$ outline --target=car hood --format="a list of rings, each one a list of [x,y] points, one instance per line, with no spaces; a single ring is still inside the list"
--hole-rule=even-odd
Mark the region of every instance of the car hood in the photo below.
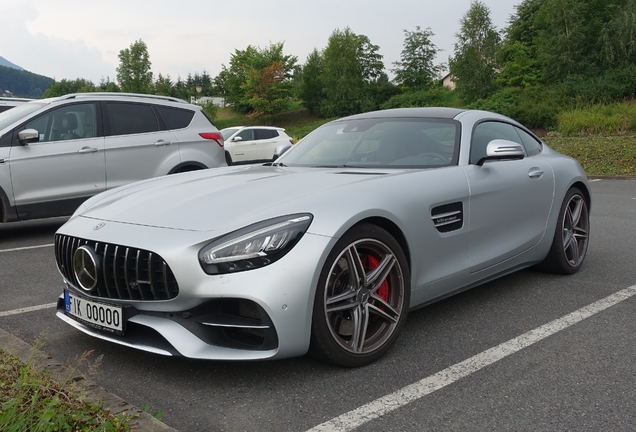
[[[295,168],[252,165],[251,166],[220,168],[167,176],[125,186],[93,197],[80,207],[75,215],[99,220],[191,231],[212,231],[220,227],[229,228],[243,225],[290,212],[312,212],[316,207],[325,205],[325,198],[311,196],[352,184],[397,174],[399,170],[375,170],[320,168]]]

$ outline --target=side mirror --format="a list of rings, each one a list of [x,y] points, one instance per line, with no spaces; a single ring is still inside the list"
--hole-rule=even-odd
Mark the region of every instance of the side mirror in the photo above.
[[[37,142],[39,141],[39,133],[37,130],[33,129],[26,129],[24,130],[19,132],[18,135],[18,139],[20,144],[22,145],[26,145],[30,143]]]
[[[243,140],[241,136],[237,136],[233,138],[232,141],[235,142],[241,141]]]
[[[292,147],[292,143],[282,143],[277,146],[275,150],[273,159],[275,160],[286,152]]]
[[[523,159],[525,156],[525,152],[522,146],[516,142],[500,139],[490,141],[486,148],[486,155],[477,161],[476,165],[482,166],[485,161],[490,160],[514,160]]]

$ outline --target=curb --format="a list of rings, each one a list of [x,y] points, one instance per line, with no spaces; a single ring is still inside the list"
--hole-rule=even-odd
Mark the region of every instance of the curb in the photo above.
[[[146,412],[132,405],[101,387],[85,379],[76,380],[70,376],[74,371],[70,368],[65,366],[13,335],[0,328],[0,348],[5,351],[16,356],[24,363],[30,362],[33,366],[49,371],[53,380],[59,383],[71,381],[80,394],[85,394],[84,400],[91,402],[101,401],[104,408],[116,415],[125,414],[130,417],[136,416],[130,420],[130,429],[137,431],[160,432],[178,432],[177,430],[164,424]]]

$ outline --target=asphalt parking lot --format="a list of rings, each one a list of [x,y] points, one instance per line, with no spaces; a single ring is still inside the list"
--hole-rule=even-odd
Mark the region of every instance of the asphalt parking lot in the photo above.
[[[55,318],[53,305],[63,287],[56,269],[52,244],[55,231],[65,222],[63,218],[0,225],[0,328],[27,342],[44,341],[43,351],[61,363],[72,363],[77,356],[89,350],[104,359],[92,379],[102,387],[134,405],[162,411],[162,422],[180,431],[280,431],[341,430],[377,431],[590,430],[636,430],[636,276],[634,261],[636,254],[636,180],[602,180],[592,182],[591,239],[587,260],[579,273],[565,277],[524,270],[411,313],[400,339],[388,355],[372,365],[357,369],[344,369],[324,364],[307,357],[270,362],[238,363],[197,361],[153,355],[91,338]]]

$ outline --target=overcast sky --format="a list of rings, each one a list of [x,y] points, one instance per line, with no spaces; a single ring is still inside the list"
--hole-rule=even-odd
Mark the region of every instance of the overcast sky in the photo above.
[[[174,79],[205,71],[213,77],[220,72],[222,63],[229,67],[230,56],[236,49],[243,50],[249,45],[264,48],[273,43],[284,42],[284,54],[298,56],[298,64],[304,64],[309,53],[315,48],[320,50],[326,47],[330,34],[336,29],[350,28],[354,33],[367,36],[372,43],[379,46],[387,72],[400,56],[404,40],[403,30],[413,31],[417,25],[424,29],[430,27],[434,34],[433,43],[442,50],[438,57],[438,63],[446,63],[453,50],[460,19],[469,9],[471,0],[262,0],[125,0],[94,1],[90,0],[0,0],[0,56],[32,72],[60,80],[84,78],[98,84],[103,77],[115,82],[119,51],[141,38],[147,45],[154,74],[170,75]],[[492,21],[498,30],[505,28],[518,0],[481,0],[490,8]]]

